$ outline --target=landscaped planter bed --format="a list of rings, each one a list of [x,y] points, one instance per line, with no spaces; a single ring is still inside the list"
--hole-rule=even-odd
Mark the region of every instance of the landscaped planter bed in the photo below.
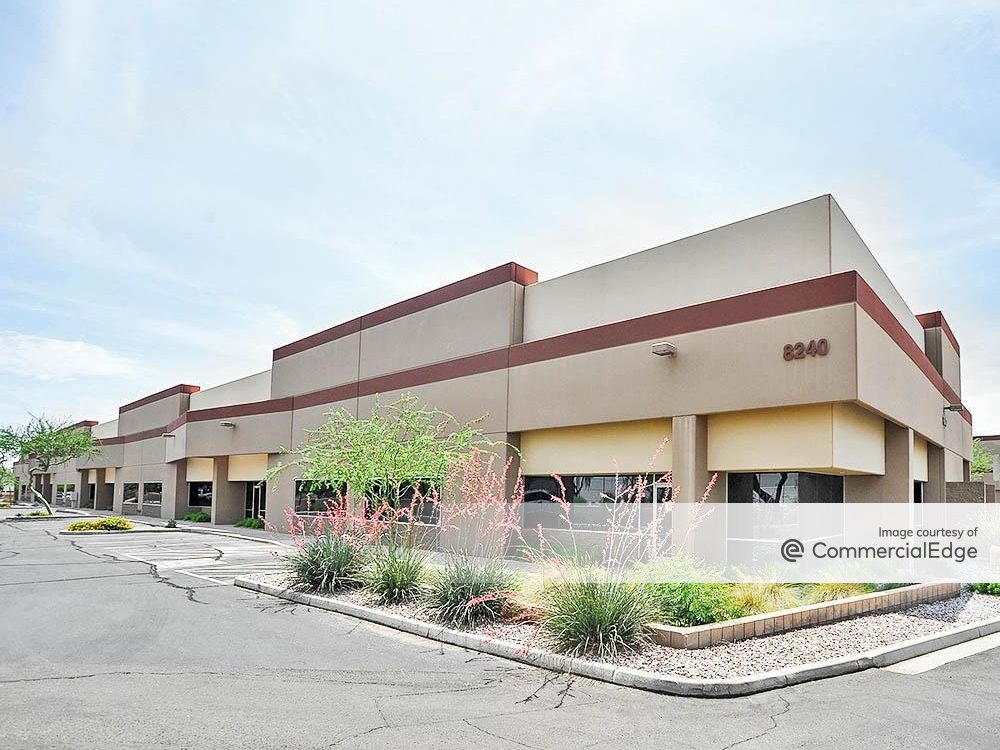
[[[264,573],[236,580],[236,585],[313,606],[321,607],[438,640],[551,669],[575,673],[620,684],[683,695],[714,696],[743,695],[798,682],[889,664],[1000,630],[1000,598],[968,593],[937,602],[921,604],[897,612],[859,616],[854,619],[699,649],[679,649],[653,644],[636,653],[624,655],[612,664],[566,657],[546,650],[546,641],[531,624],[502,624],[465,632],[452,630],[432,621],[418,604],[381,606],[361,590],[332,596],[309,594],[288,590],[285,573]]]
[[[683,649],[696,649],[758,637],[772,635],[853,618],[858,616],[906,609],[916,605],[954,597],[961,593],[962,587],[956,582],[917,584],[826,602],[807,605],[791,609],[754,615],[700,626],[682,627],[657,624],[650,626],[653,638],[660,645]]]

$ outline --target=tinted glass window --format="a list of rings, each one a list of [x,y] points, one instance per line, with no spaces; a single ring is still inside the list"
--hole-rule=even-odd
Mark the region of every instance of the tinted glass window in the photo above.
[[[325,482],[319,482],[307,480],[296,480],[295,485],[295,509],[296,513],[319,512],[326,511],[328,503],[335,503],[346,495],[346,483],[337,487]]]
[[[139,487],[138,483],[123,483],[123,501],[127,503],[134,503],[138,501]]]
[[[142,500],[143,504],[149,504],[153,505],[160,504],[162,500],[162,483],[158,482],[151,483],[143,483],[143,495]]]
[[[209,507],[212,505],[213,487],[213,482],[189,482],[189,491],[188,502],[189,506],[198,507]]]
[[[843,503],[843,477],[839,476],[801,472],[759,472],[757,473],[729,473],[728,478],[728,503]]]

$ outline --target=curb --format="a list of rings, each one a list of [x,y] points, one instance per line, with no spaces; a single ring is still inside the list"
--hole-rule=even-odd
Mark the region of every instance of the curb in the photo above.
[[[460,631],[343,601],[292,590],[243,578],[235,578],[234,586],[302,604],[354,617],[415,635],[549,670],[574,674],[618,685],[678,696],[709,698],[739,697],[806,682],[887,666],[1000,631],[1000,617],[854,655],[745,677],[714,680],[706,680],[676,677],[566,656],[535,648],[527,649],[517,644]]]
[[[0,522],[15,522],[19,523],[24,522],[49,521],[62,520],[80,520],[88,516],[80,514],[75,514],[71,515],[34,516],[13,516],[8,518],[0,519]]]
[[[198,534],[215,535],[267,544],[290,550],[294,549],[292,546],[279,541],[247,535],[209,527],[183,525],[179,524],[169,531],[181,531]],[[167,530],[165,526],[136,518],[125,516],[135,524],[139,524],[150,527],[151,530]],[[136,529],[135,531],[143,531]]]
[[[179,528],[150,528],[146,529],[104,529],[82,530],[60,530],[57,535],[61,536],[115,534],[156,533],[183,531]]]

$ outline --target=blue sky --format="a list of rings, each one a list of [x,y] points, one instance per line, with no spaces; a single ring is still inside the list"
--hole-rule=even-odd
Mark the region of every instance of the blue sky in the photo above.
[[[208,386],[268,368],[273,347],[380,306],[511,259],[535,269],[545,278],[823,193],[832,191],[915,312],[943,309],[963,346],[965,400],[974,413],[976,433],[1000,433],[1000,2],[821,3],[577,2],[444,3],[89,2],[41,3],[4,0],[0,13],[0,423],[21,421],[27,411],[105,420],[115,416],[119,404],[181,381]]]

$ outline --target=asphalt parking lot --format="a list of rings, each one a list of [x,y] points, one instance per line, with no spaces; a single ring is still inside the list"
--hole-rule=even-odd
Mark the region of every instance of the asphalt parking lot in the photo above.
[[[65,520],[0,524],[0,748],[199,748],[629,748],[991,748],[999,746],[1000,648],[914,674],[876,670],[734,700],[678,699],[560,675],[439,644],[327,612],[311,610],[233,587],[232,576],[277,564],[272,544],[181,532],[85,537],[58,536]]]

